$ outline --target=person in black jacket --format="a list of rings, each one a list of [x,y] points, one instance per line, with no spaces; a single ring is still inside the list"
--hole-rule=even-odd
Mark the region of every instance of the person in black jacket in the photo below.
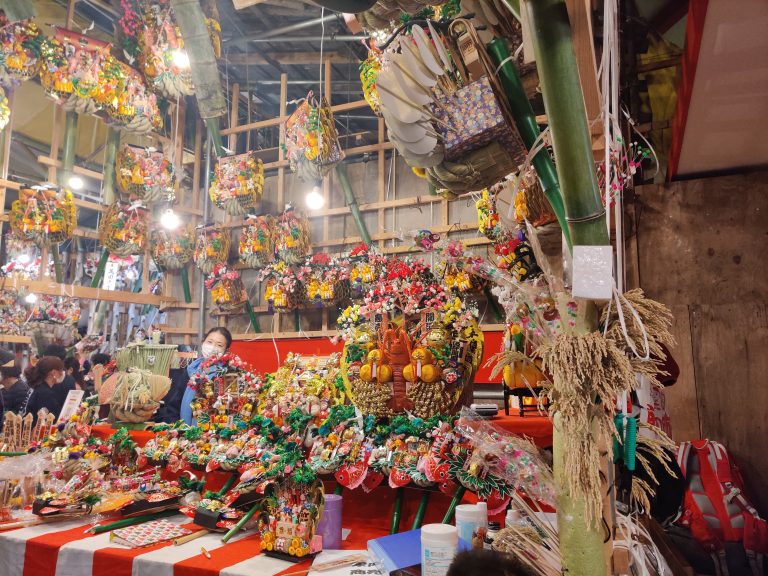
[[[3,408],[4,412],[24,413],[30,390],[26,382],[21,377],[21,367],[16,364],[11,367],[0,367],[0,383]]]
[[[65,372],[65,376],[62,382],[57,383],[54,387],[54,391],[59,402],[63,406],[69,391],[76,389],[76,383],[74,378]],[[57,344],[51,344],[45,348],[43,355],[45,357],[58,357],[63,363],[67,356],[67,351],[65,347]]]
[[[57,384],[61,384],[64,380],[65,374],[64,362],[57,357],[45,356],[34,365],[28,368],[25,373],[28,384],[33,391],[27,405],[27,413],[34,415],[33,426],[36,422],[38,411],[45,408],[57,419],[63,405],[54,389]]]

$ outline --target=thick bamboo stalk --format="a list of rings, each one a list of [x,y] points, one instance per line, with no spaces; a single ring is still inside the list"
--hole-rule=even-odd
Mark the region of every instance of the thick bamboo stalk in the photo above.
[[[342,162],[336,165],[336,172],[340,183],[345,193],[346,201],[357,227],[364,242],[369,245],[371,244],[371,237],[363,219],[359,207],[347,175],[346,165]]]
[[[535,114],[523,88],[522,83],[514,63],[508,60],[509,52],[505,42],[497,38],[487,45],[488,51],[495,65],[500,67],[498,75],[504,89],[518,131],[526,147],[530,150],[540,135],[540,131]],[[543,192],[558,219],[569,247],[571,243],[570,235],[566,219],[562,195],[555,167],[546,148],[539,151],[531,161],[541,181]]]
[[[593,160],[590,135],[566,5],[563,0],[523,0],[521,7],[531,28],[533,43],[546,112],[549,120],[556,163],[569,227],[574,245],[609,245],[604,211],[600,198]],[[559,535],[564,571],[573,576],[601,576],[607,573],[603,557],[603,534],[599,527],[586,524],[584,500],[576,500],[564,492],[564,460],[566,440],[559,418],[555,415],[553,438],[555,479],[558,490],[557,507]],[[582,333],[594,330],[597,319],[592,315],[576,328]]]
[[[104,154],[103,193],[104,204],[110,205],[114,203],[116,199],[115,189],[116,175],[116,158],[120,140],[120,131],[112,127],[108,127]]]
[[[401,515],[402,506],[404,495],[404,488],[400,487],[402,488],[397,488],[396,493],[393,511],[391,521],[391,525],[390,534],[395,534],[399,532],[399,528]]]

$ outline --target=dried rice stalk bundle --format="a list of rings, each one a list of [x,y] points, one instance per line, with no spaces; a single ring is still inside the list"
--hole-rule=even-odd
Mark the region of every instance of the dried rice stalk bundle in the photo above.
[[[610,445],[616,430],[612,416],[605,408],[612,406],[620,393],[630,391],[635,381],[634,369],[626,355],[613,341],[605,338],[598,332],[584,334],[562,334],[541,347],[538,354],[543,359],[543,370],[553,375],[553,382],[544,385],[546,395],[550,398],[552,411],[559,414],[566,442],[564,476],[568,493],[573,497],[585,501],[586,523],[596,525],[601,517],[602,503],[599,472],[600,468],[600,445]]]
[[[673,458],[670,453],[674,454],[677,446],[661,428],[645,423],[639,423],[639,427],[648,429],[652,434],[651,436],[638,433],[636,439],[636,457],[637,461],[649,475],[650,483],[633,475],[631,490],[631,500],[643,509],[646,513],[650,512],[651,506],[650,499],[656,492],[659,482],[653,473],[651,463],[652,459],[658,460],[670,475],[675,476],[677,475],[669,465]]]
[[[675,345],[675,339],[670,330],[673,318],[670,309],[665,305],[646,297],[642,289],[639,288],[624,292],[621,304],[627,335],[624,334],[617,310],[615,305],[606,306],[602,312],[601,325],[609,324],[606,337],[612,340],[629,354],[635,371],[648,377],[653,384],[658,386],[659,365],[667,357],[662,345],[669,347]],[[653,358],[649,361],[638,358],[632,353],[627,336],[637,349],[637,353],[642,356],[648,354]],[[643,332],[643,326],[647,334],[648,345],[646,350]],[[632,308],[639,315],[642,325],[632,313]]]
[[[111,401],[111,412],[117,420],[129,422],[143,422],[152,417],[160,405],[160,401],[169,391],[171,382],[169,378],[138,369],[131,368],[127,373],[118,373],[118,380]]]

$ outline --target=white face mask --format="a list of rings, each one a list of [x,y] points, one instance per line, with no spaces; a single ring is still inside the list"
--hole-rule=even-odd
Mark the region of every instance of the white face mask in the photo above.
[[[203,343],[201,347],[201,351],[203,358],[207,358],[214,355],[223,353],[223,351],[217,346],[213,344],[207,343]]]
[[[63,382],[65,379],[66,374],[64,373],[63,372],[59,378],[58,378],[56,382],[59,384],[63,383]]]

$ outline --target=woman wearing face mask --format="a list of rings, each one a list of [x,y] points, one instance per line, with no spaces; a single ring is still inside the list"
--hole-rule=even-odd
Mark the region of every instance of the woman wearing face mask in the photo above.
[[[62,404],[53,388],[57,384],[63,382],[66,374],[64,363],[61,359],[51,356],[45,356],[33,366],[28,367],[25,372],[27,383],[32,390],[32,394],[29,399],[26,412],[33,415],[33,426],[36,421],[38,411],[45,408],[57,418],[62,408]]]
[[[222,354],[228,351],[232,342],[232,337],[230,331],[222,327],[217,327],[210,330],[206,335],[201,346],[201,357],[190,363],[187,369],[188,374],[191,380],[200,371],[200,367],[204,360],[212,356]],[[194,421],[191,404],[195,397],[195,390],[187,386],[183,396],[180,411],[181,420],[190,425],[194,425]]]

